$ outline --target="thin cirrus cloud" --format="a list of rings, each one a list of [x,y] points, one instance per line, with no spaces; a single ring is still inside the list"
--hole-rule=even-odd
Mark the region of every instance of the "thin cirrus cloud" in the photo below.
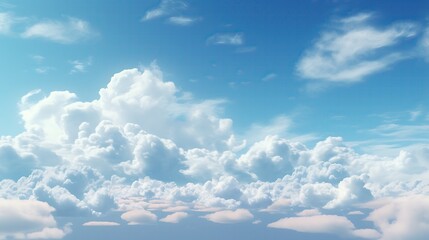
[[[168,22],[175,25],[182,26],[187,26],[191,25],[200,19],[198,18],[194,18],[182,16],[173,16],[169,18],[168,17]]]
[[[159,5],[159,6],[153,9],[147,11],[144,16],[141,20],[143,21],[147,21],[162,17],[168,15],[172,14],[178,11],[184,10],[188,7],[187,3],[183,1],[173,0],[162,0]],[[183,23],[183,18],[182,21]]]
[[[220,33],[213,35],[207,39],[207,43],[211,45],[233,45],[238,46],[244,44],[244,34],[242,33]]]
[[[10,33],[12,25],[13,25],[15,21],[13,16],[11,13],[5,12],[0,12],[0,34],[6,34]]]
[[[391,53],[384,53],[381,51],[400,44],[401,41],[415,37],[418,32],[416,24],[405,22],[393,24],[387,27],[381,28],[376,27],[370,22],[374,18],[374,14],[368,13],[363,13],[350,17],[341,19],[333,22],[329,28],[321,33],[321,37],[315,41],[314,45],[306,51],[297,65],[297,71],[300,76],[304,78],[318,80],[326,82],[335,82],[346,83],[357,82],[370,75],[383,70],[387,68],[394,63],[406,58],[407,54],[390,49]]]
[[[120,226],[120,224],[116,222],[106,221],[89,221],[91,222],[87,222],[83,224],[82,225],[82,226],[95,227],[99,227],[116,226]]]
[[[81,19],[69,17],[66,21],[56,21],[52,20],[46,21],[42,21],[28,27],[21,35],[24,38],[40,38],[64,44],[69,44],[74,43],[81,40],[87,39],[95,35],[93,30],[88,22]]]

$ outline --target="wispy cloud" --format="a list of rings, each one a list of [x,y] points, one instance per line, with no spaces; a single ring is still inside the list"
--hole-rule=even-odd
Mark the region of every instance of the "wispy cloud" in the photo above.
[[[351,17],[338,20],[332,23],[329,29],[322,32],[321,36],[315,43],[304,55],[297,65],[297,70],[300,76],[304,78],[322,80],[328,82],[340,82],[347,83],[359,81],[367,76],[385,69],[394,63],[407,57],[407,55],[398,51],[390,49],[390,53],[381,52],[380,50],[397,45],[405,39],[414,37],[418,33],[416,24],[403,22],[394,24],[388,27],[382,28],[377,28],[370,23],[374,15],[370,13],[362,13]]]
[[[83,20],[76,18],[68,18],[68,21],[54,21],[52,20],[39,22],[27,28],[23,34],[22,32],[22,37],[27,38],[42,38],[59,43],[68,44],[76,42],[80,40],[86,39],[94,35],[89,23]]]
[[[212,36],[207,39],[207,43],[209,44],[218,45],[236,45],[236,46],[244,44],[244,34],[242,33],[220,33]]]
[[[270,81],[276,78],[277,76],[277,74],[273,73],[269,73],[271,74],[267,74],[264,78],[263,76],[262,81]]]
[[[76,60],[70,61],[70,63],[72,66],[72,71],[71,69],[70,73],[81,73],[86,71],[88,67],[92,65],[92,58],[88,58],[87,60]]]
[[[10,33],[11,29],[12,26],[15,21],[13,15],[10,13],[4,12],[0,12],[0,34],[6,34]]]
[[[173,0],[162,0],[158,7],[157,7],[146,12],[143,18],[142,17],[142,21],[146,21],[158,18],[164,16],[169,15],[180,10],[186,9],[188,7],[187,3],[183,1]]]
[[[175,25],[183,26],[187,26],[191,25],[200,19],[198,18],[194,18],[182,16],[173,16],[168,19],[168,22]]]

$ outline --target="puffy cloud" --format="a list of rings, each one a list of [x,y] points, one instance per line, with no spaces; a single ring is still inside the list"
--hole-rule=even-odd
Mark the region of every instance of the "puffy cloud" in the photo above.
[[[2,145],[0,141],[0,173],[1,179],[11,179],[16,180],[21,177],[26,176],[38,165],[36,158],[33,154],[29,153],[20,153],[12,146],[8,144],[3,144]]]
[[[312,48],[306,52],[298,64],[297,69],[300,75],[305,78],[313,79],[317,79],[329,82],[338,82],[349,83],[358,81],[367,76],[385,69],[394,63],[406,57],[400,53],[383,54],[379,50],[384,49],[397,44],[404,39],[413,37],[417,34],[416,25],[412,23],[396,23],[383,29],[372,26],[370,22],[374,15],[370,13],[361,13],[354,16],[337,20],[329,30],[323,32]]]
[[[229,210],[221,211],[205,215],[204,218],[208,220],[216,223],[229,224],[243,222],[252,220],[254,218],[253,214],[249,211],[245,209],[238,209],[234,211]]]
[[[341,216],[333,215],[315,215],[313,216],[296,217],[284,218],[279,220],[275,222],[268,224],[268,227],[275,228],[288,229],[301,232],[310,233],[322,233],[333,234],[338,235],[344,237],[358,237],[362,238],[371,239],[377,238],[381,235],[378,232],[372,229],[356,229],[353,223],[345,217]]]
[[[372,221],[382,234],[381,239],[385,240],[408,239],[422,240],[427,238],[429,231],[429,197],[425,195],[413,195],[389,199],[383,201],[377,201],[369,204],[368,206],[371,207],[371,204],[375,208],[366,219]]]
[[[86,222],[82,224],[82,226],[95,227],[105,227],[116,226],[120,226],[120,224],[116,222],[104,221],[89,221],[91,222]]]
[[[296,214],[297,216],[304,217],[308,217],[312,216],[321,215],[320,211],[317,209],[306,209]]]
[[[188,217],[188,213],[184,212],[175,212],[175,213],[168,215],[164,218],[160,219],[161,222],[172,223],[177,223],[184,219]]]
[[[0,199],[0,238],[6,238],[10,237],[17,238],[31,239],[35,238],[40,239],[44,239],[48,238],[53,239],[58,239],[63,237],[71,231],[67,225],[64,230],[58,229],[56,221],[52,215],[55,209],[47,204],[48,203],[32,200],[14,200]]]
[[[208,44],[219,45],[234,45],[236,46],[244,44],[244,34],[242,33],[218,33],[208,38],[207,41]]]
[[[89,23],[83,20],[76,18],[68,18],[68,20],[63,22],[59,21],[45,21],[39,22],[27,28],[21,37],[28,38],[42,38],[56,42],[67,44],[73,43],[86,38],[90,37],[95,34],[91,28]]]
[[[121,216],[122,219],[127,221],[129,225],[137,225],[148,224],[153,223],[157,221],[157,216],[149,211],[143,209],[139,209],[137,210],[133,210],[123,213]]]

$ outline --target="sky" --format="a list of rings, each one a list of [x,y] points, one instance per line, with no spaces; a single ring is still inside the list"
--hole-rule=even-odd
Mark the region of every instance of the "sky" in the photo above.
[[[270,1],[254,0],[239,1],[151,0],[110,1],[0,0],[0,221],[0,239],[205,239],[209,240],[258,239],[339,239],[424,240],[429,233],[429,3],[422,0],[405,1],[335,0]]]

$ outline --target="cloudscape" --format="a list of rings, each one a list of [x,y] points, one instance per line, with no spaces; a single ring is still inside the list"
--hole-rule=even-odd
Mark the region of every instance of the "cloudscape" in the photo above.
[[[277,1],[248,0],[236,1],[152,0],[108,1],[0,0],[0,81],[2,113],[0,119],[0,239],[196,239],[219,240],[342,239],[425,240],[429,233],[429,1],[333,1],[329,0]]]

